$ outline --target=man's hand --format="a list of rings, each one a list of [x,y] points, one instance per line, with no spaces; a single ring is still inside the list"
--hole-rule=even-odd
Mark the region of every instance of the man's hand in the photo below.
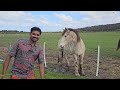
[[[1,79],[5,79],[5,75],[1,75]]]
[[[44,79],[44,63],[40,63],[39,66],[40,71],[40,75],[41,79]]]

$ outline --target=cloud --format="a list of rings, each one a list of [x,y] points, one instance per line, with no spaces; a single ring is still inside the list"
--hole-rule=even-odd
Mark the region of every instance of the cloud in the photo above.
[[[59,14],[55,13],[54,15],[62,21],[65,22],[72,22],[73,20],[71,16],[68,16],[64,14]]]
[[[119,17],[118,12],[114,11],[77,11],[79,12],[75,11],[76,12],[69,12],[72,14],[77,14],[81,16],[82,17],[75,22],[78,22],[79,25],[81,21],[81,26],[86,27],[88,26],[101,25],[107,24],[118,23],[120,22],[120,15]]]
[[[27,25],[31,25],[34,21],[35,23],[35,20],[33,16],[29,13],[21,11],[0,11],[0,18],[1,22],[0,20],[0,26],[2,24],[3,25],[7,24],[8,25],[17,25],[19,26],[22,25],[20,26],[24,25],[22,26]]]
[[[43,17],[40,18],[40,23],[44,25],[50,26],[53,25],[49,22],[47,18]]]
[[[61,30],[66,27],[75,28],[80,28],[89,26],[100,25],[106,24],[119,23],[120,21],[120,17],[117,11],[58,11],[60,12],[54,11],[49,12],[45,11],[46,12],[37,11],[33,12],[29,11],[0,11],[0,28],[4,28],[3,29],[7,27],[8,28],[14,28],[16,27],[17,29],[22,27],[23,28],[27,27],[26,28],[34,26],[39,26],[43,29],[48,31],[49,30],[54,30],[61,29]]]
[[[54,27],[60,27],[62,25],[59,23],[53,22],[47,19],[49,18],[42,16],[41,16],[39,21],[41,26]]]

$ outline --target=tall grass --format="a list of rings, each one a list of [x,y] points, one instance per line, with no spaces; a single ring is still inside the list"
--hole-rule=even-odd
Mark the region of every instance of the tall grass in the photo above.
[[[93,54],[94,55],[97,51],[97,46],[100,45],[100,52],[101,56],[107,57],[120,58],[120,52],[118,51],[119,52],[116,51],[117,43],[120,37],[120,32],[93,32],[95,33],[92,32],[90,33],[81,33],[81,36],[84,40],[86,47],[86,52],[89,54]]]

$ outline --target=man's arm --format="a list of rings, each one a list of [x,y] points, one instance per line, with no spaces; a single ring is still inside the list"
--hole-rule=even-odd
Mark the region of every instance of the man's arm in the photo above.
[[[44,79],[44,63],[40,63],[39,66],[40,75],[41,79]]]
[[[3,64],[2,77],[2,79],[4,79],[6,74],[6,72],[8,68],[10,61],[12,57],[13,56],[11,56],[8,54]]]

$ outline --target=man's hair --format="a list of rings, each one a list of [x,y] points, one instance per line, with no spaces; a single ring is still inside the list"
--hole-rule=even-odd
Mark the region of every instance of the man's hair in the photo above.
[[[40,28],[38,27],[32,27],[31,29],[31,33],[34,31],[38,31],[40,34],[40,36],[42,32]]]

